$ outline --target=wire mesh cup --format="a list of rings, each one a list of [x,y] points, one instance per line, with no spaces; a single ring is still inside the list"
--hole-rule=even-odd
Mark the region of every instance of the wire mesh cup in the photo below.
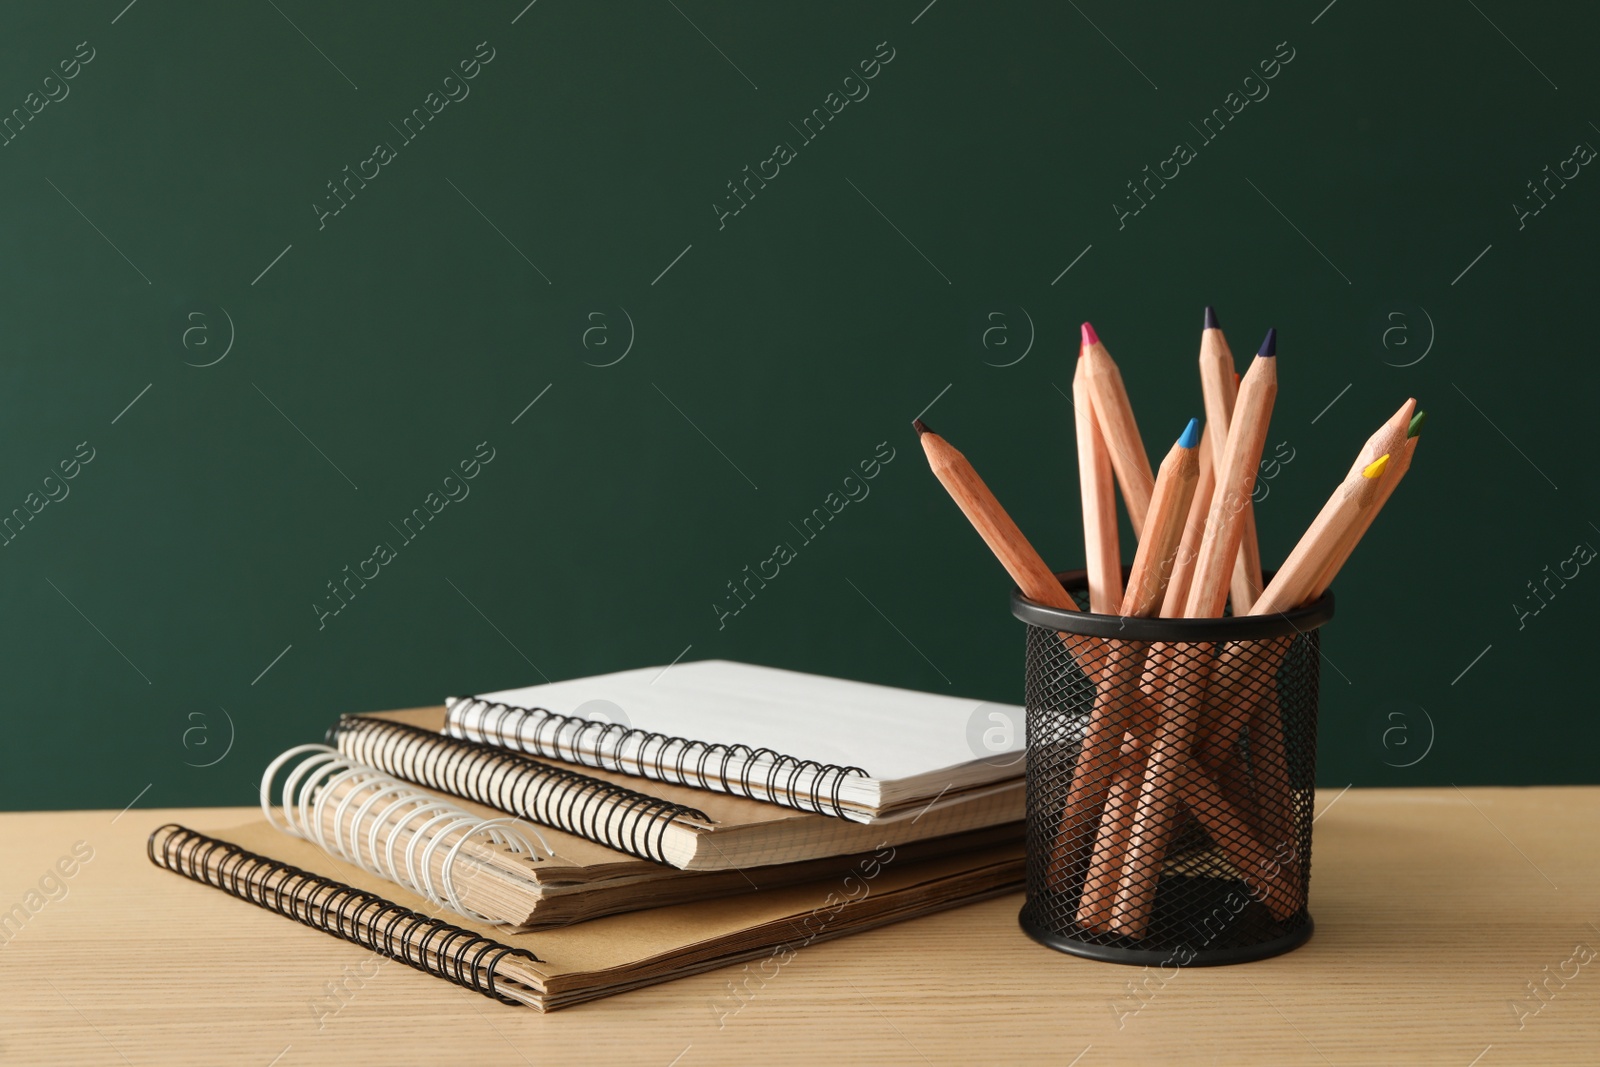
[[[1308,940],[1314,927],[1306,905],[1310,867],[1319,675],[1319,628],[1333,616],[1332,594],[1286,614],[1198,620],[1125,618],[1049,608],[1013,593],[1012,612],[1026,624],[1027,774],[1027,898],[1019,919],[1024,931],[1044,945],[1079,956],[1137,965],[1196,966],[1245,962],[1287,952]],[[1087,602],[1083,571],[1057,576],[1078,603]]]

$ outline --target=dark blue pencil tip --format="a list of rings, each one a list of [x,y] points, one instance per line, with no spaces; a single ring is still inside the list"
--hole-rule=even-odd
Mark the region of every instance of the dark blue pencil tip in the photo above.
[[[1185,449],[1191,449],[1198,445],[1201,433],[1201,424],[1199,418],[1191,418],[1177,442],[1178,446]]]
[[[1204,310],[1204,329],[1219,329],[1220,325],[1214,307],[1207,305]]]
[[[1263,357],[1275,357],[1276,353],[1276,332],[1275,328],[1269,328],[1265,338],[1258,352],[1258,356]]]

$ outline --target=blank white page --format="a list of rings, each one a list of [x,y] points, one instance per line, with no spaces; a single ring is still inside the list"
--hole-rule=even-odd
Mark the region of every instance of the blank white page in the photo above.
[[[620,709],[630,727],[712,744],[742,744],[824,764],[859,767],[874,779],[886,782],[928,774],[1025,749],[1023,708],[973,699],[914,691],[730,661],[712,660],[620,672],[480,695],[479,699],[601,721],[616,721],[615,711],[589,702],[606,701]],[[1019,773],[1014,769],[982,777],[1000,778]],[[995,723],[1007,718],[1012,728],[996,731]]]

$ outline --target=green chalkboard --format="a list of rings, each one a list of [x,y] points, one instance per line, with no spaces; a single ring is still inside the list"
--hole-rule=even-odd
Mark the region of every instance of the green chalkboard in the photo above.
[[[445,696],[690,658],[735,658],[1005,702],[1021,700],[1022,628],[1007,613],[1008,582],[929,474],[908,424],[919,413],[969,455],[1055,567],[1083,564],[1069,391],[1079,321],[1092,319],[1120,363],[1150,449],[1158,455],[1200,409],[1195,360],[1203,305],[1215,304],[1242,363],[1269,325],[1279,329],[1281,388],[1268,449],[1278,459],[1257,509],[1264,558],[1281,561],[1370,431],[1408,395],[1430,413],[1413,471],[1337,584],[1338,615],[1326,631],[1319,779],[1324,785],[1593,781],[1599,735],[1587,673],[1600,580],[1584,562],[1600,539],[1593,467],[1573,440],[1592,425],[1594,244],[1600,215],[1592,12],[1488,3],[1408,9],[1353,0],[1160,6],[933,3],[343,4],[95,1],[9,10],[0,44],[0,415],[0,633],[8,671],[0,805],[18,808],[247,803],[270,755],[320,735],[340,711],[436,703]]]

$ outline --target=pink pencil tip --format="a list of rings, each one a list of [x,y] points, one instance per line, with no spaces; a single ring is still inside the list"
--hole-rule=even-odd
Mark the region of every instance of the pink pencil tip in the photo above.
[[[1086,321],[1081,326],[1082,344],[1085,346],[1091,346],[1099,343],[1099,339],[1091,323]]]

